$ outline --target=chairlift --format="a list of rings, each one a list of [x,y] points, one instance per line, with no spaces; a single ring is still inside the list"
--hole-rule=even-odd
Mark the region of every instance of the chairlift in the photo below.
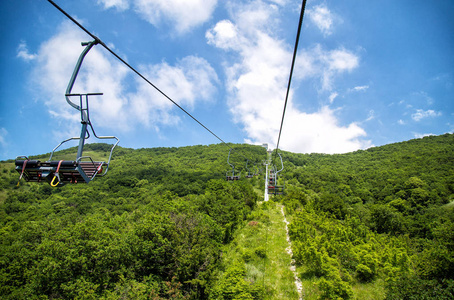
[[[241,179],[239,174],[235,175],[235,168],[234,164],[230,163],[229,159],[230,157],[231,151],[233,150],[232,147],[229,151],[227,162],[232,168],[232,171],[230,171],[226,172],[226,180],[229,181],[233,181]]]
[[[247,158],[246,163],[246,167],[247,173],[246,178],[252,178],[254,176],[253,173],[250,172],[248,168],[248,161],[249,161]]]
[[[277,195],[283,195],[284,193],[285,187],[285,183],[284,181],[284,185],[277,185],[278,179],[278,173],[282,171],[284,167],[281,154],[277,152],[280,158],[281,162],[281,168],[280,170],[276,170],[276,166],[274,164],[269,172],[268,194]]]
[[[40,182],[46,180],[52,187],[61,186],[67,183],[88,183],[98,177],[106,175],[109,167],[113,151],[119,142],[118,138],[114,136],[98,136],[95,132],[89,116],[89,112],[88,97],[102,95],[102,93],[96,93],[76,94],[70,93],[73,87],[84,58],[91,48],[99,42],[98,39],[90,42],[82,43],[85,48],[80,55],[66,90],[65,97],[68,104],[79,111],[81,115],[81,122],[82,126],[81,130],[80,137],[73,137],[63,141],[53,149],[48,161],[42,162],[38,160],[31,160],[25,156],[17,156],[15,163],[16,169],[20,174],[18,185],[22,178],[29,182]],[[90,127],[94,137],[101,140],[109,139],[115,141],[111,148],[107,162],[103,161],[94,161],[90,156],[83,156],[83,152],[85,141],[90,138],[90,133],[87,128]],[[79,142],[76,160],[52,160],[55,151],[63,144],[72,140],[79,140]],[[79,105],[71,101],[70,97],[79,97]]]
[[[261,171],[258,166],[255,165],[254,169],[255,171],[253,174],[253,176],[260,176],[258,175],[262,172]]]

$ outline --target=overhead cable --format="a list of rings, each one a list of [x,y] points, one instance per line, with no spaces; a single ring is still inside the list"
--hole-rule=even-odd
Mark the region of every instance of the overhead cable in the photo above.
[[[290,72],[285,100],[284,105],[282,117],[280,127],[278,139],[277,141],[276,152],[277,153],[279,146],[280,139],[283,126],[284,119],[290,90],[291,82],[294,66],[296,59],[297,49],[298,47],[300,34],[303,21],[303,18],[306,4],[306,0],[303,0],[301,8],[301,10],[298,28],[297,33],[296,40],[294,48],[293,57]]]

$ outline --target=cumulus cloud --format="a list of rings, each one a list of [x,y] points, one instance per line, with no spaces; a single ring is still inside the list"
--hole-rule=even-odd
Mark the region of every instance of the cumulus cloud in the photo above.
[[[134,0],[135,11],[148,22],[155,26],[159,26],[163,22],[173,23],[177,32],[180,33],[184,33],[197,26],[209,20],[217,4],[217,0]]]
[[[359,66],[359,57],[353,52],[343,48],[339,48],[331,50],[325,50],[321,45],[317,44],[316,46],[301,50],[296,63],[295,77],[302,79],[315,77],[320,79],[322,90],[331,90],[333,87],[333,80],[339,75],[346,72],[350,72]]]
[[[176,66],[171,66],[164,62],[160,64],[143,67],[142,74],[173,99],[178,99],[178,103],[186,107],[193,108],[197,102],[204,101],[210,101],[211,97],[216,91],[215,85],[218,81],[216,73],[206,60],[193,56],[188,56],[179,61]],[[148,126],[155,124],[175,125],[179,123],[179,118],[170,112],[175,105],[159,93],[159,92],[144,81],[138,78],[137,83],[138,88],[136,93],[129,96],[135,101],[131,105],[132,112],[141,123]]]
[[[316,6],[312,8],[307,9],[307,13],[310,21],[311,22],[316,25],[317,28],[322,32],[324,36],[328,36],[332,34],[333,26],[334,21],[335,17],[332,13],[327,7],[326,5],[322,4]]]
[[[424,111],[423,109],[417,109],[416,112],[411,115],[411,117],[414,121],[418,122],[426,118],[431,118],[441,116],[441,112],[437,112],[433,110],[428,110]]]
[[[17,57],[18,57],[26,61],[30,61],[35,59],[38,56],[35,54],[31,54],[28,49],[27,46],[26,42],[22,41],[21,41],[17,49]]]
[[[127,0],[98,0],[97,3],[103,5],[105,9],[114,8],[115,8],[120,11],[123,11],[129,8],[129,1]]]
[[[345,153],[372,146],[371,141],[366,141],[360,138],[366,136],[366,132],[356,123],[352,123],[347,126],[341,126],[338,121],[334,113],[335,111],[327,106],[323,106],[318,112],[309,114],[292,109],[286,117],[285,124],[285,128],[282,135],[282,146],[292,151],[310,153]]]
[[[275,148],[278,136],[291,58],[290,47],[274,36],[271,24],[277,22],[277,11],[273,5],[268,5],[261,1],[253,1],[249,3],[233,5],[230,19],[219,22],[206,33],[208,43],[223,50],[237,54],[237,60],[233,63],[225,63],[226,83],[229,94],[228,104],[235,120],[244,126],[248,142],[257,143],[267,142]],[[314,113],[308,113],[298,110],[293,103],[293,91],[291,91],[285,117],[284,127],[279,148],[297,152],[310,152],[341,153],[369,147],[371,142],[361,140],[367,134],[358,124],[352,123],[346,126],[340,125],[334,110],[326,106]],[[307,49],[303,49],[297,60],[294,77],[295,81],[311,78],[319,79],[322,90],[332,90],[335,77],[345,72],[350,72],[358,66],[360,60],[354,53],[343,48],[327,50],[318,44]],[[330,101],[333,102],[338,93],[331,93]]]
[[[215,27],[206,32],[206,36],[208,43],[215,46],[226,50],[229,49],[238,49],[240,45],[239,35],[236,27],[231,21],[227,20],[223,20],[216,23]]]
[[[138,125],[154,127],[157,131],[161,125],[178,124],[178,119],[175,115],[175,106],[167,99],[144,81],[140,79],[99,45],[95,45],[86,56],[71,93],[84,93],[103,92],[104,96],[93,96],[89,99],[91,119],[95,127],[102,127],[115,131],[120,130],[127,131]],[[53,37],[42,43],[37,54],[34,79],[39,91],[40,100],[44,102],[50,115],[61,124],[60,133],[66,129],[67,135],[74,135],[77,131],[80,114],[66,103],[64,95],[68,83],[78,58],[83,49],[80,43],[86,40],[86,36],[69,23],[65,22]],[[143,74],[147,78],[178,103],[192,108],[202,101],[208,101],[216,91],[217,75],[205,59],[189,56],[182,59],[174,66],[165,63],[142,66]],[[78,102],[77,96],[73,101]],[[77,127],[71,127],[70,123]]]
[[[180,34],[186,33],[192,29],[204,23],[210,19],[214,11],[217,4],[217,0],[97,0],[97,3],[105,9],[115,8],[119,11],[124,11],[131,8],[137,14],[147,22],[157,27],[163,24],[167,24],[174,28],[177,33]]]

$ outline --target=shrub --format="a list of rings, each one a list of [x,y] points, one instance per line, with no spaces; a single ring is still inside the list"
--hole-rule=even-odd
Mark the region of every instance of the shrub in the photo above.
[[[319,288],[322,292],[320,299],[351,299],[353,296],[353,291],[351,286],[346,282],[342,281],[339,277],[336,277],[332,279],[328,279],[322,278],[317,284]]]
[[[362,264],[358,264],[356,267],[356,275],[359,280],[363,282],[367,282],[372,280],[375,274],[374,273],[368,266]]]
[[[258,247],[255,249],[255,253],[258,257],[262,258],[266,258],[267,254],[266,256],[266,250],[265,248],[261,246],[262,247]]]

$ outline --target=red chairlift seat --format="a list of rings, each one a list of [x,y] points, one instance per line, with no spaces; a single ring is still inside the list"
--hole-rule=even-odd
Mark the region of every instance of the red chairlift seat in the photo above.
[[[94,179],[95,176],[103,172],[103,168],[108,166],[106,162],[84,161],[67,161],[63,160],[59,161],[51,161],[41,162],[38,160],[31,160],[26,157],[18,157],[15,162],[16,168],[15,168],[27,182],[40,182],[45,180],[53,186],[60,186],[66,183],[87,183]]]

